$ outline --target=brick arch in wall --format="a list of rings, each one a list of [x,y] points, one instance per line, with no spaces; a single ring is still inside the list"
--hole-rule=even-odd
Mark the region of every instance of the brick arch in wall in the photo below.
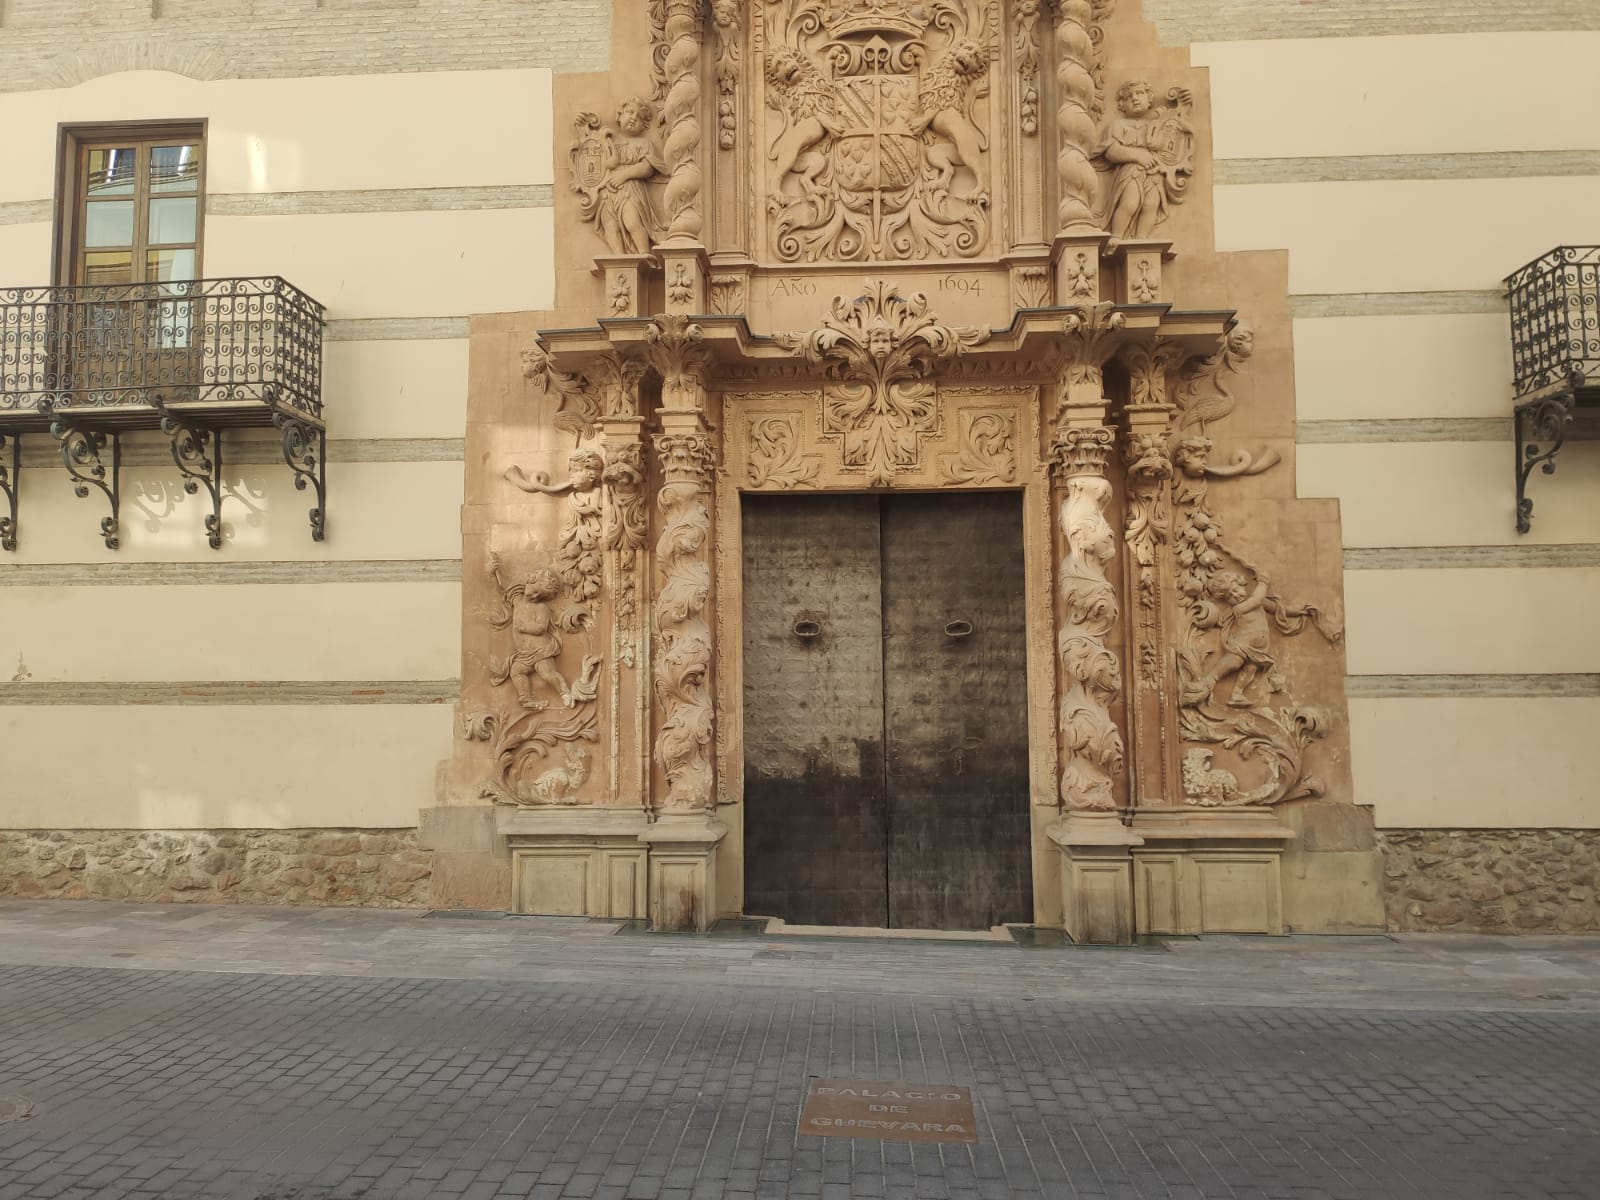
[[[196,80],[209,80],[237,77],[239,73],[230,55],[222,47],[211,45],[175,45],[170,40],[145,38],[102,43],[57,56],[40,72],[39,83],[45,87],[72,87],[102,76],[132,71],[165,71]]]

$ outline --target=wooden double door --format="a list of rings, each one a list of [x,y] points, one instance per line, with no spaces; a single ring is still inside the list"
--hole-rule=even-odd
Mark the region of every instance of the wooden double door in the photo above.
[[[977,929],[1033,919],[1028,783],[1026,649],[1021,497],[1017,492],[870,495],[745,496],[742,507],[743,568],[745,911],[801,924],[940,929]]]

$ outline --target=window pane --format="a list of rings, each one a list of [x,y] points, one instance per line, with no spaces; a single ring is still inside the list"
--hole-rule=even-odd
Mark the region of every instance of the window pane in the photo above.
[[[192,144],[157,146],[151,148],[151,189],[153,193],[189,192],[195,190],[199,178],[200,158],[198,145]]]
[[[133,195],[135,181],[135,150],[131,147],[120,148],[90,149],[88,156],[88,170],[87,191],[90,196],[107,195]]]
[[[91,202],[87,206],[87,212],[84,244],[91,247],[120,246],[130,246],[133,241],[134,217],[134,201]]]
[[[88,285],[105,285],[132,283],[132,251],[88,252],[84,257],[84,283]]]
[[[195,255],[194,249],[174,249],[170,250],[152,250],[147,252],[147,263],[146,282],[182,280],[194,279]]]
[[[197,199],[193,197],[177,198],[152,198],[150,205],[148,241],[152,244],[192,244],[195,240],[195,220]]]

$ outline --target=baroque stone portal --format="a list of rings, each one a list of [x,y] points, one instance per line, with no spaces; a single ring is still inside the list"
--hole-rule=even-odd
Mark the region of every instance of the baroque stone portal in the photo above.
[[[1206,178],[1207,79],[1180,50],[1161,48],[1131,0],[717,0],[617,0],[613,75],[557,82],[573,133],[558,188],[557,307],[475,323],[464,538],[462,737],[441,776],[441,803],[463,830],[436,879],[440,902],[648,919],[660,928],[697,928],[744,911],[745,756],[742,504],[761,494],[1009,491],[1021,497],[1026,658],[981,683],[1024,691],[1034,919],[1089,941],[1124,941],[1135,933],[1379,928],[1383,909],[1368,816],[1352,807],[1342,682],[1341,565],[1336,505],[1295,498],[1291,347],[1283,255],[1213,252]],[[817,607],[783,616],[782,636],[826,648],[834,618]],[[939,654],[980,643],[984,612],[940,617]],[[941,748],[954,781],[985,738],[984,712],[973,707],[964,744]],[[805,795],[804,715],[760,762],[793,763]],[[959,550],[932,569],[961,572]]]

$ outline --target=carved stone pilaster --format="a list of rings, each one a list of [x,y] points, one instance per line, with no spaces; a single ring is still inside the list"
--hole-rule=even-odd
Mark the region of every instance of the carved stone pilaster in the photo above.
[[[1168,402],[1168,375],[1182,361],[1182,347],[1158,338],[1128,346],[1121,357],[1129,372],[1130,394],[1123,413],[1125,426],[1122,454],[1126,470],[1126,592],[1132,597],[1128,645],[1136,664],[1129,716],[1135,751],[1133,763],[1135,805],[1166,805],[1174,803],[1179,790],[1176,752],[1174,654],[1166,619],[1171,586],[1171,563],[1163,549],[1169,541],[1172,464],[1168,446],[1173,408]]]
[[[666,133],[663,151],[669,174],[665,192],[667,222],[666,243],[698,243],[701,239],[703,224],[701,200],[703,181],[701,162],[701,60],[704,31],[704,0],[666,0],[661,36],[666,48],[662,65],[667,86],[661,114]]]
[[[714,802],[712,751],[714,716],[710,679],[713,650],[709,613],[711,585],[710,545],[711,519],[707,501],[713,461],[712,442],[696,420],[672,422],[653,441],[663,480],[657,499],[661,524],[655,555],[660,587],[654,605],[657,644],[655,684],[661,722],[653,755],[667,787],[657,806],[664,813],[686,813],[710,809]]]

